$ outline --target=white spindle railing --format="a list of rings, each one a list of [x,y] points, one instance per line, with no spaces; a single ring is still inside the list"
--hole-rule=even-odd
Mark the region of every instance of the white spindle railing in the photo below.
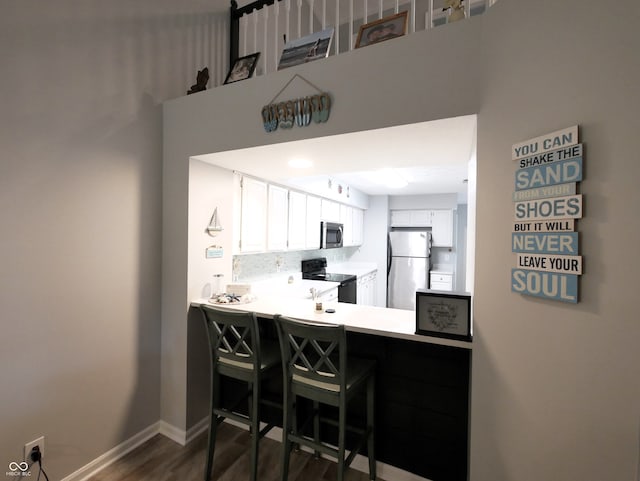
[[[257,52],[261,52],[260,67],[256,71],[256,75],[266,74],[277,70],[279,59],[285,43],[328,28],[327,17],[331,16],[334,20],[334,32],[332,54],[338,54],[355,48],[355,40],[360,26],[369,22],[371,16],[378,19],[407,10],[408,14],[407,35],[422,29],[422,19],[424,15],[424,29],[429,29],[446,22],[446,12],[434,6],[434,0],[376,0],[345,0],[348,4],[348,11],[341,12],[341,0],[276,0],[274,4],[252,12],[239,18],[239,55],[244,56]],[[497,0],[468,0],[463,3],[466,18],[483,12],[495,4]],[[292,36],[292,21],[295,26],[295,37]],[[328,12],[332,7],[334,12]],[[294,1],[295,7],[291,8]],[[344,35],[349,35],[345,40]]]

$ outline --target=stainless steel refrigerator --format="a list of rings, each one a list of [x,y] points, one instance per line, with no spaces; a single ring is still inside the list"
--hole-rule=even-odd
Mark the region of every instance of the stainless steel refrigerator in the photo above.
[[[415,310],[416,289],[428,289],[429,285],[430,258],[432,241],[430,231],[393,231],[389,233],[388,248],[388,261],[387,306],[393,308]]]

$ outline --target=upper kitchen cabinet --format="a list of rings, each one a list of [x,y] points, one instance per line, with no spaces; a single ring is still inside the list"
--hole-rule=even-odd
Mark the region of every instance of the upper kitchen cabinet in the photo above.
[[[296,191],[289,191],[288,214],[288,248],[291,250],[302,250],[307,248],[306,242],[308,234],[307,231],[307,195]],[[319,213],[316,225],[318,231],[319,228]],[[319,210],[319,201],[318,203],[318,212]]]
[[[336,202],[322,198],[321,201],[321,216],[322,220],[326,221],[335,222],[340,222],[340,204]]]
[[[339,205],[340,212],[340,223],[343,224],[343,246],[357,246],[362,244],[363,240],[363,223],[364,221],[363,210],[342,204]]]
[[[297,228],[301,228],[301,226],[306,225],[306,240],[305,245],[306,249],[320,249],[320,233],[321,211],[321,199],[318,197],[307,195],[306,210],[306,223],[298,225]]]
[[[453,210],[449,209],[415,209],[413,210],[391,210],[390,217],[391,227],[411,227],[418,228],[431,227],[433,243],[435,247],[453,247]]]
[[[245,253],[250,252],[261,252],[266,250],[267,244],[267,224],[268,188],[267,183],[246,176],[241,179],[240,185],[241,189],[241,222],[239,245],[239,252]]]
[[[390,218],[392,228],[393,227],[432,227],[432,210],[392,210]]]
[[[267,232],[267,250],[287,250],[288,232],[289,190],[275,185],[268,184],[268,201]]]
[[[453,210],[432,210],[432,245],[436,247],[453,247]]]

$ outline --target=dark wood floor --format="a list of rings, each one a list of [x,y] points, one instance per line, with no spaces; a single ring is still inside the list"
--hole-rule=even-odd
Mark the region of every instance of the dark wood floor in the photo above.
[[[155,436],[116,462],[102,470],[86,481],[204,481],[204,460],[206,453],[206,432],[184,447],[161,435]],[[249,433],[223,422],[218,431],[212,481],[249,481]],[[313,455],[305,452],[292,452],[290,467],[289,481],[336,481],[336,463],[326,459],[315,459]],[[258,477],[260,481],[280,481],[280,469],[281,443],[264,437],[260,442],[259,465]],[[349,469],[344,481],[368,481],[368,474]]]

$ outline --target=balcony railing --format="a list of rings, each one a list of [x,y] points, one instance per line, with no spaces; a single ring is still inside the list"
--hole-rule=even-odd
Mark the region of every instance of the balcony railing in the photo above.
[[[436,27],[447,23],[448,11],[445,7],[444,0],[258,0],[239,8],[236,1],[231,0],[230,61],[232,65],[237,58],[260,52],[260,56],[255,75],[263,75],[277,70],[280,57],[285,43],[323,30],[328,27],[335,27],[333,39],[329,55],[335,55],[354,49],[358,32],[361,25],[404,11],[408,12],[407,34]],[[498,0],[466,0],[463,5],[466,18],[483,13]]]

